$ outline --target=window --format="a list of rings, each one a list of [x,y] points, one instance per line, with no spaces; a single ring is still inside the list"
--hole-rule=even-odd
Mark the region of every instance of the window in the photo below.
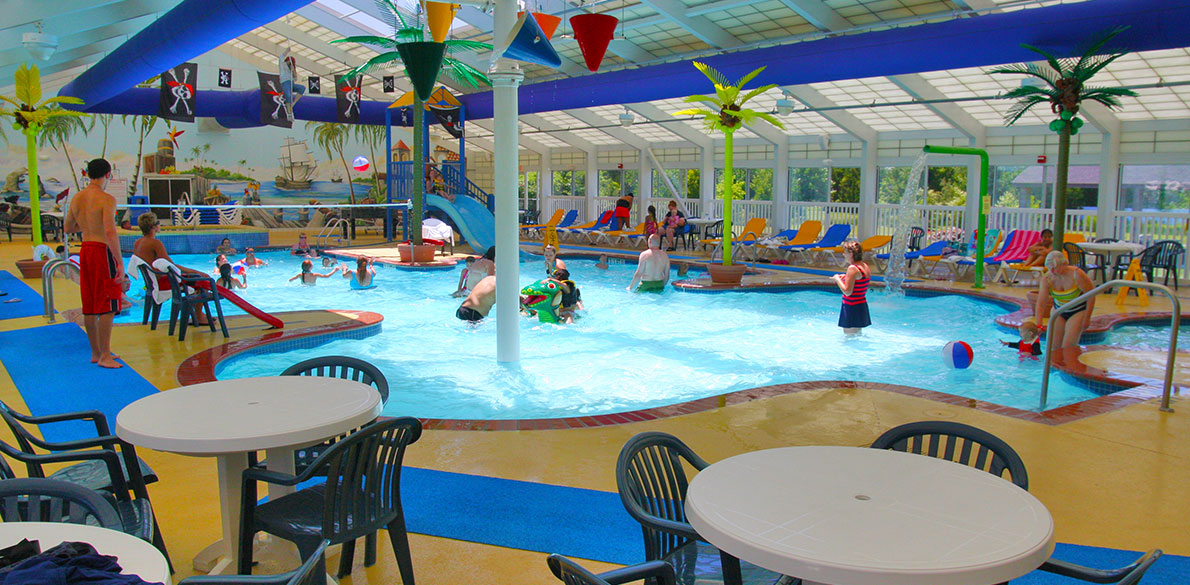
[[[532,211],[537,210],[538,206],[538,195],[539,191],[538,184],[538,173],[534,170],[520,175],[519,188],[521,198],[520,207],[522,209]]]
[[[698,199],[701,193],[700,176],[700,169],[665,169],[665,174],[677,190],[680,197],[691,199]],[[669,198],[673,196],[659,170],[653,169],[652,174],[652,193],[655,198]]]
[[[835,202],[858,203],[860,192],[860,169],[856,167],[848,167],[844,168],[831,168],[830,201]]]
[[[1190,211],[1190,165],[1124,165],[1121,172],[1120,191],[1117,202],[1118,209],[1136,211]]]
[[[1005,207],[1038,208],[1052,208],[1056,177],[1056,169],[1054,165],[1030,165],[1026,166],[997,166],[992,169],[991,195],[995,206]],[[1067,209],[1095,208],[1098,203],[1099,168],[1095,166],[1069,166],[1067,193]]]
[[[735,195],[741,199],[771,201],[773,188],[773,170],[769,168],[734,168],[733,173],[733,183],[735,183]],[[716,199],[722,199],[722,187],[723,169],[719,167],[716,171]]]
[[[926,198],[926,205],[966,206],[967,167],[929,167],[927,173],[928,192]],[[901,204],[910,178],[911,167],[880,167],[878,177],[877,203]],[[920,189],[920,183],[916,188]],[[915,203],[921,204],[920,200]]]
[[[825,202],[829,200],[828,176],[829,170],[825,168],[790,168],[789,190],[788,197],[790,201],[815,202]]]
[[[585,171],[553,171],[553,196],[571,196],[582,197],[586,195],[586,175]]]
[[[599,171],[598,186],[600,197],[614,197],[618,198],[629,193],[635,193],[638,189],[638,179],[639,171],[631,169],[627,170],[619,169],[603,170]]]

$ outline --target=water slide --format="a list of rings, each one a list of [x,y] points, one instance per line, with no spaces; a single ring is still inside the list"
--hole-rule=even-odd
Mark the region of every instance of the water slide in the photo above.
[[[457,196],[453,203],[438,195],[427,193],[425,201],[427,207],[432,207],[442,210],[453,220],[454,224],[476,253],[481,254],[491,246],[495,245],[494,215],[486,206],[475,199],[464,195]]]
[[[215,285],[220,296],[243,310],[250,315],[264,322],[273,328],[280,329],[284,327],[284,322],[272,315],[261,310],[240,297],[228,289],[218,285]],[[197,282],[192,284],[197,288],[207,288],[207,282]]]

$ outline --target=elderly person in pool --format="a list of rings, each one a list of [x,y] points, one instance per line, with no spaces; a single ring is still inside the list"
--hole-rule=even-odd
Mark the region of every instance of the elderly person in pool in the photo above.
[[[1068,305],[1073,299],[1094,288],[1094,284],[1085,272],[1079,268],[1070,265],[1063,252],[1053,251],[1045,256],[1045,265],[1049,270],[1039,281],[1039,295],[1034,311],[1034,315],[1041,315],[1046,305],[1051,304],[1054,309]],[[1078,347],[1081,335],[1089,323],[1095,304],[1095,298],[1091,297],[1072,306],[1074,312],[1065,312],[1061,316],[1051,317],[1047,334],[1056,338],[1059,348]]]
[[[656,233],[648,237],[648,248],[640,254],[636,271],[628,288],[629,291],[644,292],[660,292],[664,291],[670,275],[670,261],[666,252],[660,249],[660,238]]]

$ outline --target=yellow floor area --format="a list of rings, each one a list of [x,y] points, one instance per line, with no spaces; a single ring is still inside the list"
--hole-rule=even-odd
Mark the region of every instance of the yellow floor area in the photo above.
[[[614,466],[621,445],[636,433],[653,429],[677,435],[709,462],[747,451],[789,445],[866,445],[889,427],[916,420],[953,420],[975,425],[1003,438],[1021,454],[1029,471],[1030,489],[1052,512],[1059,542],[1138,550],[1159,547],[1172,554],[1190,555],[1190,440],[1190,401],[1175,395],[1173,413],[1162,413],[1153,400],[1055,427],[884,391],[825,387],[708,411],[647,422],[596,428],[543,431],[428,431],[409,449],[406,461],[412,466],[610,491],[615,491]],[[194,573],[188,560],[219,535],[215,461],[140,450],[162,479],[149,487],[163,533],[178,569],[174,582]],[[558,583],[545,566],[545,554],[413,534],[410,541],[418,582],[428,584],[472,583],[531,584]],[[112,348],[163,392],[178,385],[172,376],[178,363],[200,350],[223,342],[222,336],[198,328],[183,344],[138,325],[117,327]],[[396,566],[385,536],[381,537],[379,564],[365,571],[360,566],[345,583],[399,583]],[[13,261],[29,251],[26,243],[0,243],[0,268],[14,273]],[[59,310],[78,306],[77,287],[63,279],[55,282]],[[330,313],[304,312],[286,315],[287,325],[298,326],[342,318]],[[245,317],[230,321],[235,340],[261,334],[262,325]],[[0,370],[0,398],[19,409],[24,405],[6,372]],[[0,321],[0,330],[41,326],[45,321],[40,317]],[[989,287],[990,291],[1023,296],[1027,288]],[[583,562],[594,571],[610,569],[611,565]],[[524,522],[555,522],[553,518],[525,518]],[[788,486],[790,497],[797,497],[797,484]],[[84,359],[88,356],[57,356],[61,360]],[[1109,301],[1095,309],[1113,312]],[[258,573],[277,569],[266,565]],[[29,285],[40,291],[38,280]]]

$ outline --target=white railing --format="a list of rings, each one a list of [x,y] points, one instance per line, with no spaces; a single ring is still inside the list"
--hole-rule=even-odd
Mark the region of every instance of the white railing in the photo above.
[[[916,206],[912,209],[915,216],[911,225],[933,231],[953,227],[963,228],[965,208],[952,206],[929,206]],[[900,206],[895,204],[876,204],[875,209],[875,226],[876,234],[891,235],[895,229],[897,215]]]
[[[787,224],[791,229],[797,229],[803,222],[812,220],[821,222],[824,227],[836,224],[847,224],[852,226],[852,234],[857,233],[859,222],[859,203],[795,202],[789,202]]]
[[[1190,215],[1185,213],[1116,211],[1112,237],[1141,244],[1147,246],[1162,240],[1171,240],[1181,243],[1184,248],[1190,248]],[[1190,278],[1190,254],[1183,254],[1180,259],[1179,278]]]
[[[1052,209],[1021,208],[1009,208],[993,207],[988,214],[988,227],[1006,232],[1016,229],[1039,231],[1043,229],[1052,229],[1054,222],[1054,213]],[[1079,233],[1090,239],[1095,237],[1097,232],[1097,212],[1093,210],[1068,210],[1066,214],[1066,231],[1070,233]]]
[[[741,234],[744,226],[749,219],[756,218],[764,218],[766,221],[766,233],[771,233],[771,229],[773,224],[773,208],[772,201],[752,200],[738,200],[733,202],[732,215],[733,213],[733,235],[737,236]]]
[[[576,210],[578,213],[578,222],[583,221],[587,214],[586,209],[587,202],[585,197],[547,197],[543,211],[538,217],[542,222],[546,221],[553,215],[555,211],[560,209],[564,211]]]

